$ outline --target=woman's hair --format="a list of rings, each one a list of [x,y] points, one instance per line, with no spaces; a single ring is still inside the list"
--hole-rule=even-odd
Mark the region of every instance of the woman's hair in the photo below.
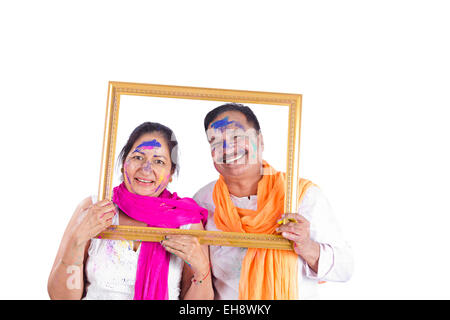
[[[129,137],[127,142],[121,151],[118,158],[118,162],[123,166],[124,162],[132,147],[139,138],[143,135],[148,133],[152,133],[156,132],[162,135],[166,142],[168,146],[171,159],[171,174],[175,173],[178,174],[179,170],[178,157],[178,143],[173,131],[169,128],[159,123],[153,122],[145,122],[135,128]]]
[[[237,111],[243,113],[246,118],[247,122],[253,126],[257,131],[260,131],[260,127],[258,119],[250,108],[241,104],[235,103],[228,103],[215,108],[215,109],[211,110],[205,117],[204,122],[204,128],[206,132],[211,123],[216,117],[225,112],[232,111]]]

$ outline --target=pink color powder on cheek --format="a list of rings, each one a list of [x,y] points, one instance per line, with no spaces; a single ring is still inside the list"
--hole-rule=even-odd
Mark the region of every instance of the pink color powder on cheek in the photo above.
[[[128,182],[129,186],[131,190],[131,192],[135,193],[136,195],[136,193],[133,189],[132,185],[131,180],[129,177],[127,169],[128,169],[129,161],[128,159],[125,163],[124,168],[124,173]]]

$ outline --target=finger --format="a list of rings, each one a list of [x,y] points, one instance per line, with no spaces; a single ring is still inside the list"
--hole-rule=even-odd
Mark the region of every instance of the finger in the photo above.
[[[99,202],[93,205],[92,208],[92,209],[97,211],[100,210],[107,210],[105,209],[115,208],[115,204],[113,202],[109,201],[105,202]]]
[[[167,251],[174,254],[179,257],[183,260],[186,261],[186,254],[185,256],[184,252],[178,250],[168,246],[164,246],[163,244],[163,248]]]
[[[288,223],[280,226],[275,230],[278,232],[289,232],[293,233],[300,234],[304,228],[303,226],[297,223],[294,223],[290,222]]]
[[[104,227],[105,228],[110,227],[108,226],[112,225],[112,216],[111,218],[105,219],[100,220],[98,223],[99,225]]]
[[[107,206],[100,208],[96,213],[97,218],[101,219],[101,218],[107,214],[111,213],[114,214],[116,213],[116,210],[114,206]]]
[[[169,247],[173,249],[175,249],[179,251],[185,252],[186,250],[186,245],[185,245],[182,243],[176,241],[168,240],[165,240],[161,241],[161,243],[163,246],[164,247]]]
[[[101,207],[111,204],[112,204],[114,203],[110,200],[106,199],[99,201],[94,204],[94,206]]]
[[[106,223],[101,223],[96,225],[96,226],[91,229],[89,233],[91,238],[93,238],[95,237],[102,232],[108,228],[111,224],[110,222],[104,222]]]
[[[101,221],[112,220],[112,219],[115,215],[117,213],[113,212],[106,212],[108,213],[104,213],[101,217],[100,215],[100,219]]]
[[[96,209],[99,210],[106,210],[115,209],[116,207],[114,203],[110,202],[110,203],[100,206],[97,206]]]
[[[282,223],[284,220],[284,223],[287,223],[287,221],[297,223],[308,222],[308,220],[301,215],[297,213],[286,213],[281,216],[281,219],[278,220],[278,223]]]
[[[93,208],[89,213],[90,216],[96,219],[100,219],[104,214],[111,212],[116,212],[115,208],[113,207],[101,207],[99,208]]]
[[[288,232],[282,232],[281,236],[282,235],[285,238],[292,241],[296,242],[300,242],[302,239],[301,237],[294,233]]]
[[[290,215],[289,217],[287,213],[284,213],[277,221],[278,224],[287,224],[288,222],[292,222],[296,223],[298,218],[295,216],[291,216],[294,214],[288,214]]]

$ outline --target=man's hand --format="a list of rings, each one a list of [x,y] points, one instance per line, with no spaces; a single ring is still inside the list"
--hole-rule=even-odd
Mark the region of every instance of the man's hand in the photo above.
[[[317,274],[318,268],[318,262],[320,255],[320,245],[310,238],[310,224],[308,220],[299,214],[295,213],[284,213],[277,222],[281,225],[275,230],[281,233],[282,236],[287,239],[293,241],[294,245],[294,251],[306,261],[312,270],[313,269]],[[289,221],[283,225],[283,221]]]

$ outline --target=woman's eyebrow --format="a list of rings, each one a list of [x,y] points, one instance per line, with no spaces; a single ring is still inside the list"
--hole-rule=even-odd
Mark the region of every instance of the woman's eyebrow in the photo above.
[[[139,154],[145,155],[145,153],[138,148],[137,148],[132,152],[135,153],[141,153]]]
[[[152,156],[154,157],[152,158],[156,158],[157,157],[167,159],[167,157],[163,155],[156,154]]]

